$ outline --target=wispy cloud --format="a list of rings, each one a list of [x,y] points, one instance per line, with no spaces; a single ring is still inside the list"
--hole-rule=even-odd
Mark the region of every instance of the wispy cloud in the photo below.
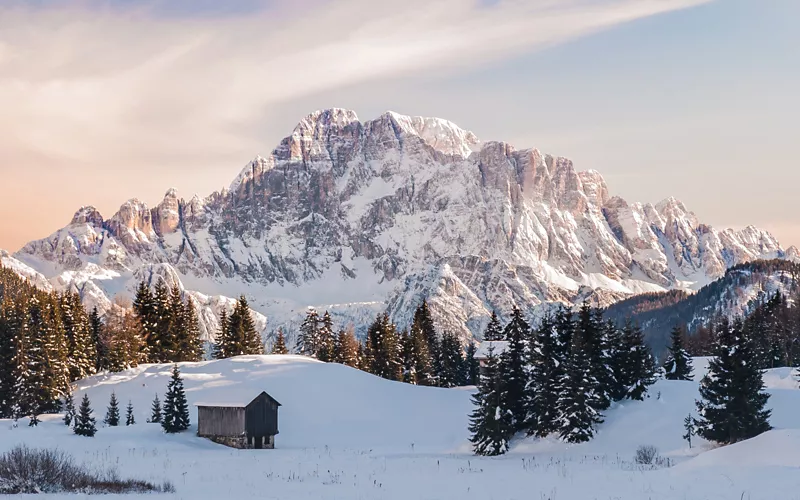
[[[90,169],[114,162],[117,168],[135,168],[155,164],[164,167],[212,158],[227,150],[255,149],[257,137],[253,125],[264,118],[271,105],[337,87],[428,70],[448,72],[556,44],[645,17],[702,4],[710,0],[439,0],[405,0],[401,3],[366,0],[294,0],[261,2],[248,0],[245,10],[230,9],[222,16],[165,14],[157,1],[145,6],[119,0],[107,3],[85,1],[77,3],[23,2],[0,8],[0,167],[5,174],[43,164]],[[386,97],[386,108],[392,107],[390,95]]]

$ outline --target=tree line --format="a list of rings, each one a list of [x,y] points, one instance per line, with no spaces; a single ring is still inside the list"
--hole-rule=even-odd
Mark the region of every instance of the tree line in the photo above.
[[[475,358],[476,346],[473,341],[464,349],[454,332],[437,332],[427,300],[423,302],[416,308],[410,330],[400,332],[387,313],[380,313],[370,325],[363,341],[359,341],[351,329],[334,330],[332,319],[327,311],[321,317],[316,310],[309,310],[300,328],[297,345],[298,353],[327,362],[341,363],[387,379],[418,385],[449,387],[473,385],[477,382],[478,364]],[[283,334],[280,329],[272,352],[278,354],[287,353]]]
[[[593,437],[596,425],[603,421],[602,412],[610,407],[612,402],[628,399],[642,400],[656,377],[655,362],[643,339],[642,331],[630,321],[618,329],[613,322],[603,320],[602,311],[584,304],[576,314],[563,306],[553,314],[546,315],[533,329],[518,308],[513,309],[509,323],[501,331],[495,317],[490,323],[484,338],[493,339],[504,338],[508,345],[498,353],[491,346],[480,379],[479,389],[473,397],[474,410],[470,416],[471,441],[476,455],[497,455],[507,452],[510,439],[518,434],[541,437],[556,434],[565,441],[575,443],[588,441]]]
[[[77,293],[40,290],[12,270],[0,267],[0,418],[36,417],[41,414],[59,412],[70,391],[70,383],[103,371],[119,371],[145,363],[199,361],[205,357],[205,347],[201,339],[197,314],[192,301],[185,297],[177,286],[168,287],[161,279],[151,289],[144,281],[138,284],[132,306],[120,300],[111,305],[102,318],[96,308],[87,311]],[[263,345],[254,324],[247,301],[241,296],[231,312],[223,311],[218,341],[211,349],[216,358],[222,358],[243,354],[263,354]]]

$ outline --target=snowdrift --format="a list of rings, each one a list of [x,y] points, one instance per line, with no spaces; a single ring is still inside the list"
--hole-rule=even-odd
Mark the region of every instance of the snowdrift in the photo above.
[[[441,452],[454,451],[466,442],[468,436],[467,425],[471,404],[469,391],[421,387],[389,381],[343,365],[322,363],[302,356],[265,355],[261,356],[244,356],[223,360],[179,364],[184,379],[192,424],[191,432],[196,432],[197,410],[193,404],[232,401],[248,401],[264,390],[284,405],[279,410],[279,434],[276,438],[276,446],[283,448],[325,447],[375,449],[425,450]],[[112,391],[116,392],[122,407],[132,400],[137,421],[144,423],[150,412],[150,404],[157,393],[162,401],[171,372],[171,365],[143,365],[120,373],[91,377],[79,383],[75,401],[88,392],[96,413],[102,418]]]

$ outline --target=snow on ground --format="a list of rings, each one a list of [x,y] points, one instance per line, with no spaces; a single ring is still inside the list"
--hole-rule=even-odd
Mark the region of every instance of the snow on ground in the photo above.
[[[0,451],[24,442],[30,446],[58,446],[94,467],[115,467],[123,475],[158,481],[168,478],[176,484],[176,493],[162,496],[171,499],[265,498],[270,499],[474,499],[579,500],[800,499],[800,394],[786,369],[770,370],[764,378],[772,394],[773,430],[754,439],[719,449],[698,441],[690,451],[682,439],[684,417],[694,410],[697,382],[658,381],[644,402],[626,402],[609,410],[593,442],[569,446],[554,439],[522,439],[512,444],[512,451],[503,457],[481,458],[470,455],[467,429],[471,390],[416,387],[388,381],[339,365],[325,364],[296,356],[250,356],[221,361],[181,364],[190,403],[250,398],[265,390],[281,402],[276,450],[234,450],[195,436],[194,429],[178,435],[164,435],[157,425],[145,423],[154,393],[163,395],[169,376],[169,365],[145,365],[122,373],[96,376],[79,383],[78,397],[87,392],[101,421],[110,393],[115,391],[123,407],[131,400],[136,410],[137,426],[99,429],[95,438],[73,436],[57,416],[46,416],[38,428],[28,428],[24,420],[14,429],[11,421],[0,421]],[[645,444],[655,445],[674,466],[654,470],[631,463],[637,446]],[[192,424],[196,424],[196,408],[191,407]],[[47,498],[72,498],[76,496],[43,495]]]

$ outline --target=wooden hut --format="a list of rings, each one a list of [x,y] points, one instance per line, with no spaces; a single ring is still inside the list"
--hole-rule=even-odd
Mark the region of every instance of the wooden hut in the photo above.
[[[278,432],[278,408],[281,404],[265,392],[262,392],[251,401],[247,402],[228,401],[215,403],[197,403],[198,413],[198,436],[207,438],[215,442],[236,448],[251,449],[274,448],[274,439]]]

